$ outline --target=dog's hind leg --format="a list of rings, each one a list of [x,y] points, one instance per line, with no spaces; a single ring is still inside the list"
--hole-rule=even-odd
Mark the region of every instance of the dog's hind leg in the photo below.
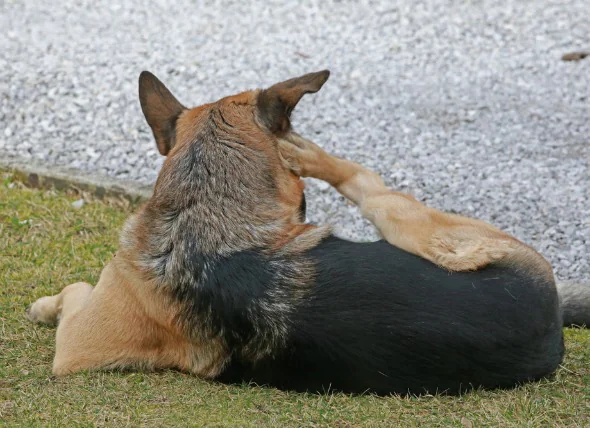
[[[53,374],[64,375],[82,370],[136,367],[151,369],[158,368],[176,368],[207,377],[216,376],[225,362],[224,350],[212,340],[201,345],[187,339],[176,321],[179,309],[162,295],[141,281],[135,281],[133,276],[112,262],[104,268],[96,288],[83,282],[69,285],[58,295],[41,298],[31,306],[27,315],[32,321],[51,324],[58,323],[56,338],[56,350],[53,366]]]
[[[53,296],[46,296],[39,299],[27,308],[27,318],[32,321],[43,324],[56,325],[64,315],[72,314],[81,309],[88,299],[93,289],[92,285],[82,282],[78,282],[70,285],[64,288],[61,293]]]
[[[456,215],[444,213],[428,207],[409,195],[388,189],[379,175],[353,162],[331,156],[313,143],[292,132],[279,142],[281,155],[286,165],[299,175],[321,179],[331,184],[344,196],[359,207],[363,215],[371,221],[386,240],[397,247],[427,259],[440,266],[453,271],[475,270],[504,257],[518,248],[526,247],[522,243],[490,225],[484,222]]]

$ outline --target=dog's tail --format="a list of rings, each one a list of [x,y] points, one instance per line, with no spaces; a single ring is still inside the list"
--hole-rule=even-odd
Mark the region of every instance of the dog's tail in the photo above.
[[[557,283],[557,288],[563,314],[563,322],[564,326],[585,326],[590,329],[590,284],[583,284],[567,282]]]

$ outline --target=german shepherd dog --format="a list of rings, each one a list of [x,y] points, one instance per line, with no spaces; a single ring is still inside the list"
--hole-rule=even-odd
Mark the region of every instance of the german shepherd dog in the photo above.
[[[191,109],[185,108],[152,73],[142,72],[138,81],[141,106],[161,154],[167,156],[150,200],[128,220],[122,232],[119,251],[103,270],[96,286],[81,282],[67,286],[60,294],[39,299],[28,310],[29,319],[43,323],[58,323],[53,373],[60,376],[86,369],[142,368],[147,369],[173,368],[226,382],[253,382],[289,390],[318,392],[334,390],[356,393],[460,393],[475,388],[509,387],[552,374],[563,359],[563,312],[568,324],[590,322],[590,294],[582,287],[564,287],[562,306],[550,264],[536,251],[487,223],[427,208],[411,196],[389,190],[378,175],[352,162],[334,157],[292,131],[289,115],[304,94],[317,92],[330,76],[327,70],[284,81],[264,90],[248,91]],[[303,176],[324,180],[359,207],[385,239],[369,243],[353,243],[333,236],[328,227],[306,224]]]

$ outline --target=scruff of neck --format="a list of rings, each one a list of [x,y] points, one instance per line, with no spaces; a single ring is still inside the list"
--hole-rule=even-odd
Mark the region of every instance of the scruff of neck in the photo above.
[[[143,272],[152,278],[164,281],[176,281],[188,271],[193,271],[199,267],[194,265],[195,254],[226,256],[233,253],[250,249],[272,249],[277,241],[283,241],[292,231],[291,218],[277,202],[276,187],[270,170],[261,168],[264,159],[257,159],[258,153],[252,152],[246,157],[241,152],[223,144],[209,144],[205,141],[201,144],[192,144],[185,147],[165,164],[155,186],[153,197],[137,214],[129,219],[121,234],[121,249],[128,254],[134,254],[133,263]]]

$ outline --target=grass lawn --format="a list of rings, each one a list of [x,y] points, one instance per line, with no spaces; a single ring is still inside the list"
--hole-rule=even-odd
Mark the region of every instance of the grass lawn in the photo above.
[[[430,396],[415,398],[360,396],[353,397],[341,394],[317,395],[280,392],[274,389],[249,386],[227,386],[200,380],[195,377],[172,371],[153,373],[124,372],[79,374],[64,378],[54,378],[50,372],[54,349],[54,329],[31,324],[24,317],[25,306],[41,296],[58,293],[66,284],[79,281],[96,282],[102,267],[117,249],[119,227],[133,208],[121,203],[86,202],[82,208],[76,209],[70,204],[80,196],[24,188],[7,173],[0,174],[0,425],[93,425],[124,426],[153,425],[322,426],[503,426],[590,426],[590,330],[566,330],[567,354],[564,362],[554,378],[508,391],[491,391],[471,393],[461,397]]]

